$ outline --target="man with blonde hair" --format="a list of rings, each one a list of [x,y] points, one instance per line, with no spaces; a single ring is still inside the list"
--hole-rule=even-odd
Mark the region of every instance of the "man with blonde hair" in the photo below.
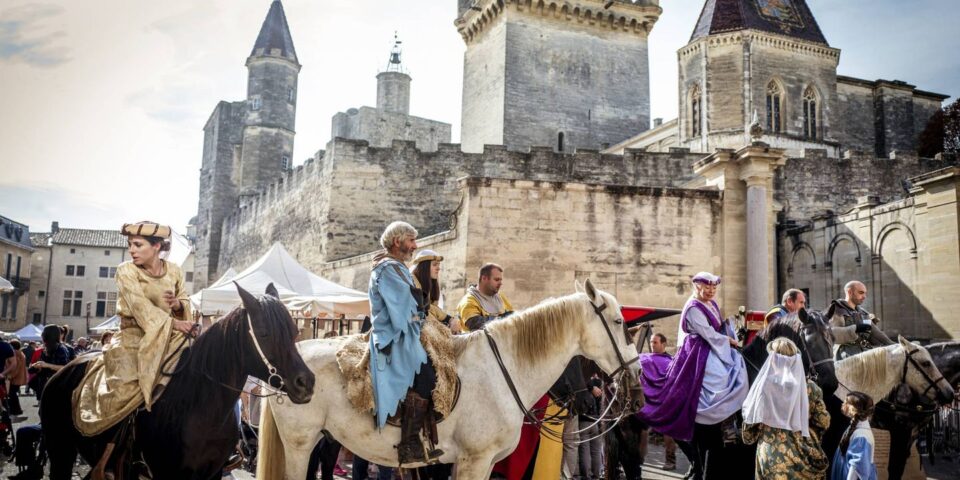
[[[405,404],[401,421],[401,439],[398,449],[399,465],[419,462],[434,463],[444,452],[425,444],[420,435],[426,424],[432,391],[436,382],[436,373],[420,340],[421,327],[427,313],[420,300],[423,296],[414,291],[414,280],[405,262],[410,261],[416,248],[417,231],[410,224],[398,221],[390,224],[379,238],[385,251],[375,257],[368,290],[371,308],[372,324],[370,339],[370,369],[375,401],[377,426],[382,429],[388,418],[396,413],[401,401]]]

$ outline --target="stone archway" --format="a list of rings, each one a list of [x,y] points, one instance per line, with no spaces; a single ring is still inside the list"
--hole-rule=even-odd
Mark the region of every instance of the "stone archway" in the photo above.
[[[877,315],[881,321],[881,327],[891,336],[898,334],[911,337],[926,336],[921,327],[923,323],[919,317],[919,309],[916,295],[913,290],[917,284],[916,245],[913,234],[907,226],[900,224],[891,224],[884,228],[879,235],[879,260],[877,286],[874,301]]]

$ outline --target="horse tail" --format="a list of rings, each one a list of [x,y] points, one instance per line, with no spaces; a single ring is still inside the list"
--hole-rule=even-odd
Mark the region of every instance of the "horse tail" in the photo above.
[[[259,433],[256,478],[261,479],[282,480],[285,476],[285,460],[282,442],[272,409],[269,401],[264,401],[262,405],[261,422]]]

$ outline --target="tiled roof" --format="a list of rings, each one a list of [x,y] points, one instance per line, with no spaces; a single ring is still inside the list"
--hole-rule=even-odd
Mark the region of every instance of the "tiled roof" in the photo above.
[[[0,215],[0,241],[31,250],[33,249],[30,237],[29,227],[25,225]]]
[[[707,0],[691,37],[691,41],[708,35],[740,30],[752,29],[770,32],[828,45],[827,41],[823,35],[805,0]]]
[[[119,231],[113,230],[96,230],[65,228],[60,228],[57,233],[52,234],[52,243],[58,245],[69,245],[114,248],[128,248],[127,239]]]
[[[267,15],[264,21],[250,56],[267,55],[272,55],[272,49],[278,49],[281,56],[286,57],[296,62],[297,58],[289,28],[285,15],[283,7],[279,0],[274,0],[271,5]]]

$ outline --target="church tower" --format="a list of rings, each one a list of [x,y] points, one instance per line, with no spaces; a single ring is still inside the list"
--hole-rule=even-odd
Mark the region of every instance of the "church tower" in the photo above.
[[[761,141],[796,153],[803,148],[826,148],[831,158],[839,154],[834,123],[838,123],[837,100],[837,68],[840,52],[828,44],[805,0],[706,0],[689,43],[678,51],[679,71],[679,144],[694,151],[710,152],[717,148],[739,148],[751,141],[749,130],[755,116],[765,131]]]
[[[242,195],[252,195],[265,185],[276,180],[282,171],[289,167],[293,146],[298,72],[300,68],[282,6],[279,0],[273,0],[247,63],[249,75],[247,100],[234,102],[222,101],[215,107],[204,128],[203,158],[200,173],[198,212],[196,222],[195,289],[204,288],[218,278],[223,220],[238,207]]]
[[[252,51],[246,62],[248,70],[247,109],[239,164],[235,177],[240,196],[256,194],[261,188],[275,181],[282,172],[290,168],[294,144],[297,85],[300,68],[281,0],[274,0],[264,21]]]
[[[467,152],[482,152],[484,144],[505,145],[510,149],[525,150],[532,146],[548,146],[559,152],[572,152],[575,148],[597,149],[614,144],[650,128],[650,103],[648,49],[648,36],[662,11],[657,0],[588,0],[531,2],[527,0],[458,0],[458,18],[455,23],[465,43],[462,112],[462,149]]]

